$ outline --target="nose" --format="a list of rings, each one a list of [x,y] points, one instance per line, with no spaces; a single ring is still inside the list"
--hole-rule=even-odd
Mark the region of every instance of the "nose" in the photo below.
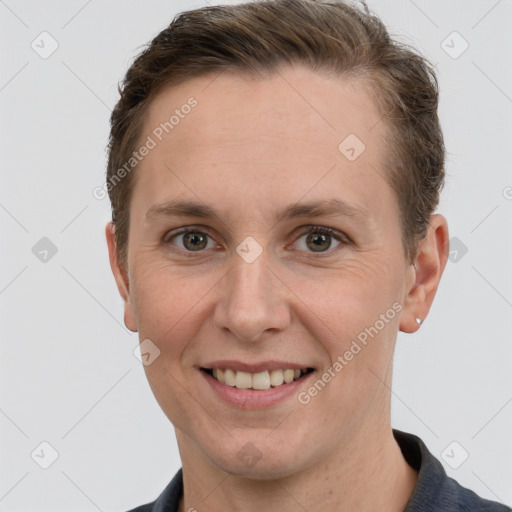
[[[268,332],[277,333],[284,330],[289,326],[291,317],[288,300],[291,292],[283,282],[279,279],[278,272],[269,266],[269,262],[264,252],[255,261],[248,263],[237,254],[233,255],[232,267],[218,285],[218,300],[215,307],[214,318],[214,325],[220,329],[229,331],[242,341],[247,342],[255,342],[259,340]]]

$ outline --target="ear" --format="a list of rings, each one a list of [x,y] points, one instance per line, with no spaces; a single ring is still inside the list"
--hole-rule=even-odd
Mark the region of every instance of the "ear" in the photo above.
[[[410,266],[410,278],[406,292],[403,311],[400,320],[400,330],[407,333],[412,333],[418,330],[420,326],[416,319],[419,318],[422,323],[427,316],[438,288],[440,280],[446,265],[449,253],[449,235],[447,221],[442,215],[436,214],[431,216],[428,231],[424,239],[419,243],[417,255],[414,264]]]
[[[109,254],[110,265],[120,294],[124,303],[124,322],[127,328],[133,332],[137,332],[137,328],[130,293],[129,281],[127,271],[119,264],[117,246],[115,239],[115,225],[110,221],[106,226],[105,231]]]

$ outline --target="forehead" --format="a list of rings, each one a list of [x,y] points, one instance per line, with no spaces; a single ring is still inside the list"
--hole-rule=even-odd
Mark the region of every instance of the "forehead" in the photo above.
[[[193,128],[217,126],[218,130],[208,130],[206,143],[225,138],[226,132],[235,132],[240,127],[250,127],[255,136],[291,134],[307,136],[311,140],[328,137],[325,142],[335,142],[345,135],[356,132],[370,143],[371,133],[381,119],[375,102],[369,92],[369,86],[360,78],[349,78],[316,72],[296,64],[260,77],[225,71],[193,78],[177,86],[166,88],[157,95],[150,104],[145,118],[144,131],[149,131],[166,121],[175,110],[179,110],[193,96],[200,107],[193,110],[193,117],[197,122]],[[177,141],[189,135],[184,129],[173,129],[172,136]],[[299,121],[290,125],[291,120]],[[382,124],[374,135],[382,129]]]
[[[374,196],[388,186],[383,178],[385,124],[381,120],[376,103],[361,80],[330,76],[297,66],[279,70],[266,77],[252,77],[225,72],[198,77],[161,91],[150,104],[144,120],[142,141],[151,136],[156,146],[140,164],[145,190],[153,202],[164,199],[168,192],[163,182],[176,186],[177,176],[186,176],[187,185],[202,188],[207,185],[225,197],[235,187],[241,198],[261,196],[277,200],[285,188],[289,191],[288,201],[297,200],[307,192],[312,200],[335,187],[343,190],[347,199],[361,199],[368,204],[380,200]]]

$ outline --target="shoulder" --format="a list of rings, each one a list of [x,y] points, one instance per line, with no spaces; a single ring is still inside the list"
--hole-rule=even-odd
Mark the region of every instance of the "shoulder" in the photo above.
[[[154,502],[139,506],[127,512],[153,512],[154,504],[155,506],[156,501]]]
[[[141,505],[127,512],[178,512],[179,505],[183,492],[182,468],[180,468],[171,481],[155,501],[142,505]]]
[[[407,462],[418,471],[418,478],[416,486],[404,512],[422,512],[426,510],[433,512],[512,512],[511,508],[501,503],[482,498],[473,491],[464,487],[447,475],[441,463],[428,449],[421,439],[414,435],[396,430],[393,431],[395,438]]]

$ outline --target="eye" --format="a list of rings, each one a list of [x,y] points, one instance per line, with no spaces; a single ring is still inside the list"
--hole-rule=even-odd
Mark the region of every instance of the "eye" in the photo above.
[[[299,248],[303,249],[310,252],[321,253],[332,252],[328,250],[332,248],[333,239],[338,243],[334,248],[335,248],[343,244],[348,244],[348,240],[340,233],[339,234],[334,230],[330,228],[319,226],[310,226],[308,231],[303,234],[296,240],[295,244],[299,244]]]
[[[180,243],[175,243],[182,251],[189,252],[199,252],[205,249],[210,249],[215,247],[213,240],[207,240],[210,238],[208,234],[196,228],[187,228],[175,233],[171,232],[165,235],[163,242],[174,245],[173,239]],[[208,242],[210,242],[211,246],[208,246]]]
[[[333,245],[333,239],[336,243],[334,249],[342,245],[347,245],[351,242],[346,236],[330,228],[319,226],[308,226],[308,230],[295,240],[294,245],[298,245],[300,250],[316,253],[330,253]],[[176,232],[170,232],[165,235],[163,240],[164,244],[175,245],[184,253],[201,252],[206,249],[212,249],[216,247],[216,244],[206,232],[192,226],[180,230]]]

